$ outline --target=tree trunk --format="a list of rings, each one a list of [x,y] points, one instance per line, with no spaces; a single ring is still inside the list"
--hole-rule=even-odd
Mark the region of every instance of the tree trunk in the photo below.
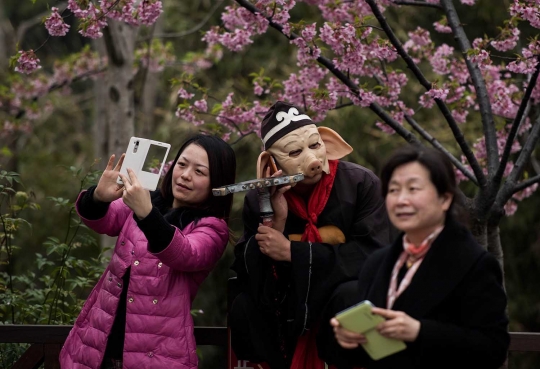
[[[504,278],[504,258],[501,241],[500,242],[499,222],[489,222],[487,221],[481,222],[475,219],[470,225],[471,232],[479,244],[489,252],[495,256],[501,267],[503,275],[503,287],[506,292]],[[498,369],[508,369],[508,359],[506,362]],[[469,214],[474,214],[474,212],[468,209]]]
[[[10,23],[5,17],[4,9],[0,5],[0,76],[5,76],[7,73],[8,64],[9,60],[8,50],[14,50],[13,45],[14,33],[13,28]]]
[[[503,269],[504,263],[504,257],[501,243],[500,239],[499,226],[498,224],[492,224],[485,222],[474,221],[470,228],[473,235],[479,244],[485,249],[493,255],[494,255],[497,260]]]
[[[98,98],[104,106],[97,106],[99,119],[105,119],[96,125],[100,131],[96,133],[100,139],[97,143],[98,156],[104,158],[105,164],[110,155],[114,154],[118,157],[125,152],[130,139],[135,133],[135,114],[133,84],[133,63],[136,33],[137,29],[124,23],[112,20],[108,20],[109,25],[103,32],[103,38],[107,52],[108,64],[107,72],[102,93]]]
[[[109,156],[108,147],[107,109],[106,98],[106,84],[105,79],[100,78],[95,81],[94,85],[95,101],[94,103],[95,113],[93,129],[94,145],[94,157],[100,160],[97,169],[104,170]],[[94,48],[102,58],[108,54],[103,39],[95,39],[93,43]]]
[[[470,227],[471,232],[475,238],[476,240],[484,249],[489,250],[488,240],[487,235],[487,225],[485,222],[481,222],[475,219],[471,222]]]
[[[145,69],[142,74],[139,100],[140,110],[140,115],[138,120],[140,123],[138,131],[141,137],[147,138],[151,138],[155,130],[155,123],[154,114],[156,106],[156,94],[159,84],[159,79],[161,72],[150,72],[147,65],[146,71]],[[163,21],[164,17],[159,17],[153,27],[152,34],[158,34],[162,33],[163,27]],[[149,44],[151,44],[153,40],[149,40]]]
[[[103,40],[96,40],[93,45],[101,56],[106,56],[108,60],[108,67],[104,79],[98,79],[94,85],[96,96],[94,134],[94,156],[101,159],[99,166],[103,171],[111,154],[115,154],[117,159],[125,152],[130,139],[134,134],[134,113],[133,64],[136,29],[121,22],[109,20],[109,25],[104,31]],[[101,247],[114,245],[115,239],[105,235],[101,237]]]
[[[499,225],[493,225],[487,224],[487,229],[488,251],[495,256],[495,257],[500,264],[504,275],[504,258],[500,236],[500,230]]]

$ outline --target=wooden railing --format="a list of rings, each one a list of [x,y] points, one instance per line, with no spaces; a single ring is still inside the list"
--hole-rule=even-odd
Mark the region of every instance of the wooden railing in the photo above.
[[[58,357],[62,346],[72,326],[30,325],[0,325],[0,343],[29,343],[31,345],[24,353],[14,365],[11,369],[37,369],[40,365],[44,364],[45,369],[60,369],[59,361]],[[227,347],[227,327],[195,327],[195,336],[197,345],[210,345]]]
[[[15,369],[37,369],[40,365],[44,364],[45,369],[60,369],[58,358],[60,350],[72,326],[23,325],[0,325],[0,343],[30,343],[31,345],[18,360],[12,368]],[[210,345],[227,347],[227,327],[195,327],[195,336],[197,345]],[[510,332],[511,340],[509,351],[518,352],[540,352],[540,333],[520,332]]]

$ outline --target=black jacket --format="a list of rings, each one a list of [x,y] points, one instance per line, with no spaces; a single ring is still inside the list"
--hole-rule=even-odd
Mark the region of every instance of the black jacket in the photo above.
[[[340,229],[345,236],[346,242],[335,246],[324,243],[291,241],[291,262],[275,262],[260,252],[257,242],[254,237],[260,222],[258,201],[256,191],[251,191],[246,195],[243,214],[244,228],[244,235],[235,248],[235,260],[232,268],[237,274],[242,291],[249,294],[259,310],[271,315],[280,308],[284,313],[279,320],[288,326],[287,330],[289,338],[300,336],[317,319],[329,295],[338,284],[344,281],[356,279],[362,264],[370,253],[388,243],[390,236],[389,231],[390,227],[380,189],[379,179],[370,171],[356,164],[340,161],[330,196],[324,209],[318,218],[317,227],[332,225]],[[289,212],[285,228],[285,235],[304,233],[306,221]],[[272,265],[276,266],[279,276],[279,283],[272,276]]]
[[[436,238],[408,287],[396,300],[392,309],[403,312],[420,321],[421,327],[417,341],[407,344],[407,349],[378,361],[371,360],[362,348],[354,350],[337,349],[333,333],[327,326],[319,335],[319,351],[322,358],[345,369],[352,365],[360,365],[369,369],[382,368],[418,369],[423,368],[458,368],[495,369],[503,365],[509,345],[508,322],[506,311],[507,301],[503,286],[503,278],[500,265],[492,255],[480,247],[466,228],[449,220],[440,235]],[[375,306],[386,307],[386,298],[392,270],[402,250],[402,236],[399,236],[391,247],[373,253],[365,263],[359,277],[359,292],[357,301],[370,300]]]

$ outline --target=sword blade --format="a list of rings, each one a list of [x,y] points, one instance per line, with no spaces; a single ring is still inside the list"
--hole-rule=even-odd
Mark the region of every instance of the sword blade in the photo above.
[[[224,196],[233,193],[247,191],[252,189],[270,187],[274,186],[290,184],[299,182],[303,180],[305,176],[301,173],[293,175],[287,175],[276,177],[270,177],[258,179],[251,180],[229,185],[217,188],[212,189],[212,194],[215,196]]]

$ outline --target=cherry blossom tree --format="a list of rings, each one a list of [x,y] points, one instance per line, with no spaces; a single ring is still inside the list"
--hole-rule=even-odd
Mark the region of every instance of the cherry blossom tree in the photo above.
[[[219,122],[221,135],[232,142],[259,131],[261,116],[275,99],[283,99],[304,107],[316,121],[322,121],[332,109],[355,108],[370,109],[379,119],[374,124],[386,133],[399,135],[411,144],[432,145],[446,154],[454,164],[459,180],[476,190],[462,193],[462,199],[469,212],[474,232],[480,242],[502,259],[498,228],[501,217],[515,213],[518,203],[537,190],[540,174],[529,169],[540,134],[539,109],[540,90],[537,86],[539,69],[538,52],[540,45],[536,39],[524,39],[523,29],[540,29],[540,0],[509,0],[508,18],[500,27],[498,33],[478,38],[469,38],[467,26],[460,22],[460,13],[479,6],[476,0],[358,0],[346,1],[324,0],[236,0],[225,7],[221,17],[222,24],[208,29],[202,37],[209,47],[190,63],[193,68],[206,68],[222,56],[222,48],[241,53],[268,32],[278,32],[297,49],[296,65],[285,79],[275,79],[261,71],[252,75],[253,96],[242,96],[232,91],[223,99],[212,99],[212,92],[197,83],[190,70],[177,78],[179,103],[176,115],[198,126],[213,121]],[[77,32],[86,37],[106,40],[107,53],[87,59],[93,72],[83,68],[71,78],[84,78],[108,69],[116,79],[119,74],[110,64],[121,60],[122,67],[132,69],[134,65],[155,65],[144,51],[134,52],[131,35],[113,34],[116,25],[122,30],[153,24],[159,16],[162,6],[160,0],[103,0],[97,1],[69,0],[65,9],[53,7],[44,22],[51,37],[61,37],[72,30],[64,21],[64,14],[72,14],[79,19]],[[31,97],[66,84],[40,75],[39,49],[20,51],[13,59],[14,68],[22,75],[33,76],[23,89],[35,91],[24,95],[10,93],[1,104],[31,119],[32,103],[25,105],[22,101],[32,101]],[[419,11],[437,11],[440,17],[431,27],[412,26],[405,31],[392,23],[388,15],[413,7]],[[318,8],[319,19],[311,23],[290,17],[298,5]],[[109,94],[128,105],[113,109],[130,115],[133,98],[128,91],[109,86]],[[452,144],[436,138],[434,127],[444,125],[454,138]],[[127,117],[110,118],[109,127],[115,127]],[[453,42],[436,41],[442,33],[452,35]],[[9,121],[5,120],[3,134],[15,126]],[[121,86],[129,85],[132,74],[122,80]]]
[[[105,157],[111,153],[121,153],[134,131],[134,97],[133,80],[136,74],[142,71],[146,74],[160,73],[166,65],[175,61],[170,44],[151,38],[135,47],[135,39],[139,26],[152,26],[162,12],[162,3],[158,0],[136,0],[100,1],[72,0],[52,7],[43,18],[43,24],[49,35],[37,49],[21,50],[11,58],[12,70],[19,73],[8,74],[3,82],[4,88],[0,90],[0,136],[8,142],[13,143],[23,135],[30,134],[34,126],[52,113],[52,105],[48,97],[53,92],[68,93],[73,82],[88,79],[93,80],[96,87],[96,157]],[[40,58],[41,48],[53,37],[64,37],[69,31],[77,32],[83,37],[94,40],[93,48],[88,44],[79,52],[56,60],[52,66],[42,69]],[[17,43],[21,42],[24,34],[17,29]],[[76,18],[71,27],[64,21],[68,18]]]
[[[212,47],[219,45],[233,52],[241,52],[271,30],[282,34],[284,39],[297,47],[296,70],[283,80],[276,80],[262,74],[253,74],[253,101],[232,92],[222,101],[215,101],[208,90],[196,84],[190,75],[178,79],[178,116],[198,126],[215,119],[222,125],[224,137],[237,139],[259,131],[261,116],[275,99],[283,99],[304,107],[317,122],[323,120],[329,111],[352,106],[371,110],[378,118],[376,125],[385,132],[402,136],[409,144],[432,145],[446,154],[455,165],[459,180],[473,184],[474,193],[461,196],[471,217],[473,232],[480,242],[503,261],[498,226],[502,216],[515,213],[518,202],[533,194],[540,181],[540,174],[525,170],[536,148],[540,134],[539,102],[540,90],[538,83],[540,42],[535,38],[526,40],[520,37],[522,29],[540,29],[540,0],[509,0],[508,19],[499,27],[499,33],[471,39],[466,26],[460,20],[460,11],[474,11],[477,0],[361,0],[345,1],[323,0],[304,0],[308,5],[319,8],[320,19],[310,24],[301,19],[291,19],[291,11],[301,2],[293,0],[237,0],[226,7],[222,15],[222,25],[212,27],[202,38]],[[413,25],[403,37],[385,16],[390,11],[396,12],[414,6],[417,11],[436,10],[441,18],[428,29]],[[429,132],[433,122],[418,120],[427,116],[452,133],[455,148],[440,141]],[[449,33],[454,37],[451,43],[437,43],[432,39],[440,34]],[[471,127],[477,127],[478,135],[465,137],[464,130],[471,131]]]

